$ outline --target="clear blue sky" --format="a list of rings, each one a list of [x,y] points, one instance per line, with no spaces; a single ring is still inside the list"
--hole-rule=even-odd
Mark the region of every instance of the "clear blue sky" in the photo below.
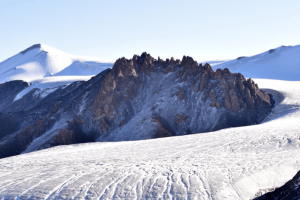
[[[96,57],[114,60],[124,56],[128,58],[146,51],[154,56],[182,58],[183,55],[189,55],[199,61],[221,59],[229,59],[246,55],[252,55],[283,45],[295,45],[300,44],[300,0],[286,0],[192,0],[106,0],[53,0],[49,1],[33,0],[0,0],[0,62],[36,43],[42,43],[72,54],[86,56]]]

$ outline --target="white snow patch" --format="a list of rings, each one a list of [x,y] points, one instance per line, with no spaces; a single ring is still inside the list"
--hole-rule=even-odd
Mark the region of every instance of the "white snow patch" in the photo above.
[[[235,73],[239,72],[248,78],[257,78],[272,79],[281,80],[300,81],[300,45],[295,46],[282,46],[251,57],[245,57],[238,59],[233,60],[223,63],[212,66],[214,70],[221,68],[221,69],[228,68],[231,72]]]
[[[34,89],[37,89],[34,94],[36,96],[40,98],[44,98],[45,97],[59,88],[63,86],[66,86],[70,84],[75,81],[85,81],[89,80],[92,76],[60,76],[56,77],[48,77],[37,80],[31,82],[29,87],[28,87],[23,90],[15,97],[14,101],[21,99],[26,94]]]

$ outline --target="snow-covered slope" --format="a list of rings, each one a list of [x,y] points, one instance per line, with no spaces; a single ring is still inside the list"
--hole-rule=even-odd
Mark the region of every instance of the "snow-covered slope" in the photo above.
[[[87,80],[104,70],[113,66],[112,62],[107,61],[95,58],[84,57],[71,55],[49,46],[42,44],[36,44],[8,59],[0,63],[0,84],[8,81],[17,80],[23,80],[31,83],[31,86],[20,93],[17,98],[18,99],[36,87],[43,95],[39,97],[43,97],[50,92],[52,92],[59,86],[67,85],[75,81]]]
[[[201,62],[203,66],[204,65],[206,64],[204,63],[208,63],[212,66],[218,65],[226,62],[230,60],[217,60],[215,61],[209,61]]]
[[[222,68],[220,69],[228,68],[232,72],[236,73],[238,72],[242,73],[245,77],[250,78],[263,78],[272,79],[285,80],[300,81],[300,45],[295,46],[282,46],[251,57],[240,57],[237,59],[226,62],[219,64],[213,66],[213,69]]]
[[[108,143],[94,143],[78,145],[61,146],[44,150],[3,159],[0,160],[0,198],[19,199],[133,199],[241,199],[250,199],[263,190],[280,186],[293,177],[300,168],[300,108],[300,82],[256,79],[261,88],[265,88],[274,95],[277,104],[272,113],[262,124],[244,127],[226,129],[214,132],[166,138],[138,141]]]
[[[23,96],[29,92],[34,89],[37,89],[34,94],[40,98],[46,97],[48,94],[53,92],[60,87],[68,85],[75,81],[86,81],[90,79],[92,77],[90,76],[54,76],[52,77],[47,77],[40,79],[35,80],[31,82],[30,86],[21,91],[15,98],[14,100],[18,100],[22,98]]]
[[[99,73],[105,69],[112,66],[112,62],[104,62],[103,60],[92,58],[76,56],[71,55],[49,46],[42,44],[36,44],[23,51],[16,55],[0,63],[0,83],[1,83],[13,80],[23,80],[28,82],[45,77],[54,76],[66,76],[70,75],[74,76],[87,75],[95,75]]]

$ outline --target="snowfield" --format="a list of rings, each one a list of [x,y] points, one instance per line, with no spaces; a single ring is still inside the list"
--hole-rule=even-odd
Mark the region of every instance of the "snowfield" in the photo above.
[[[218,68],[225,69],[223,68],[228,68],[231,72],[235,73],[239,72],[245,76],[243,77],[252,78],[275,79],[279,80],[300,81],[300,45],[296,46],[283,46],[273,49],[267,51],[257,55],[250,57],[240,57],[237,59],[230,61],[214,65],[211,67],[215,70]]]
[[[300,169],[300,81],[287,81],[260,79],[255,79],[259,86],[266,89],[273,94],[276,101],[276,106],[272,112],[262,124],[244,127],[226,129],[214,132],[140,141],[95,143],[62,146],[6,158],[0,160],[0,199],[155,199],[233,199],[251,199],[259,192],[282,185],[294,176]]]

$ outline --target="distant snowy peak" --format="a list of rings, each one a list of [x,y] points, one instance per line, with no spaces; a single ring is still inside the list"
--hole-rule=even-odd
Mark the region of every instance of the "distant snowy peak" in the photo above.
[[[207,63],[211,65],[213,68],[213,66],[221,64],[226,62],[230,60],[213,60],[211,61],[204,61],[199,63],[199,64],[202,63],[200,64],[205,65]]]
[[[41,46],[41,44],[36,44],[20,52],[20,54],[24,54],[23,55],[27,52],[34,49],[41,49],[42,44]]]
[[[13,80],[23,80],[29,82],[47,77],[54,76],[88,76],[95,75],[99,73],[105,69],[112,67],[113,63],[102,60],[101,59],[84,57],[80,56],[75,56],[64,52],[49,46],[42,44],[36,44],[28,48],[0,63],[0,83],[2,83]]]
[[[283,45],[279,47],[274,49],[269,49],[269,50],[259,54],[252,56],[248,57],[250,56],[241,56],[236,59],[236,60],[249,59],[251,60],[257,58],[255,59],[260,58],[264,58],[270,55],[271,54],[275,53],[279,53],[283,51],[289,50],[289,49],[294,47],[292,46],[285,46]],[[295,47],[297,47],[296,45]]]
[[[272,79],[298,81],[300,80],[300,45],[295,46],[283,46],[273,49],[271,49],[260,54],[249,57],[242,56],[230,61],[215,65],[213,68],[215,70],[219,68],[223,69],[226,68],[233,72],[238,72],[242,73],[245,77],[252,78],[261,78]]]

